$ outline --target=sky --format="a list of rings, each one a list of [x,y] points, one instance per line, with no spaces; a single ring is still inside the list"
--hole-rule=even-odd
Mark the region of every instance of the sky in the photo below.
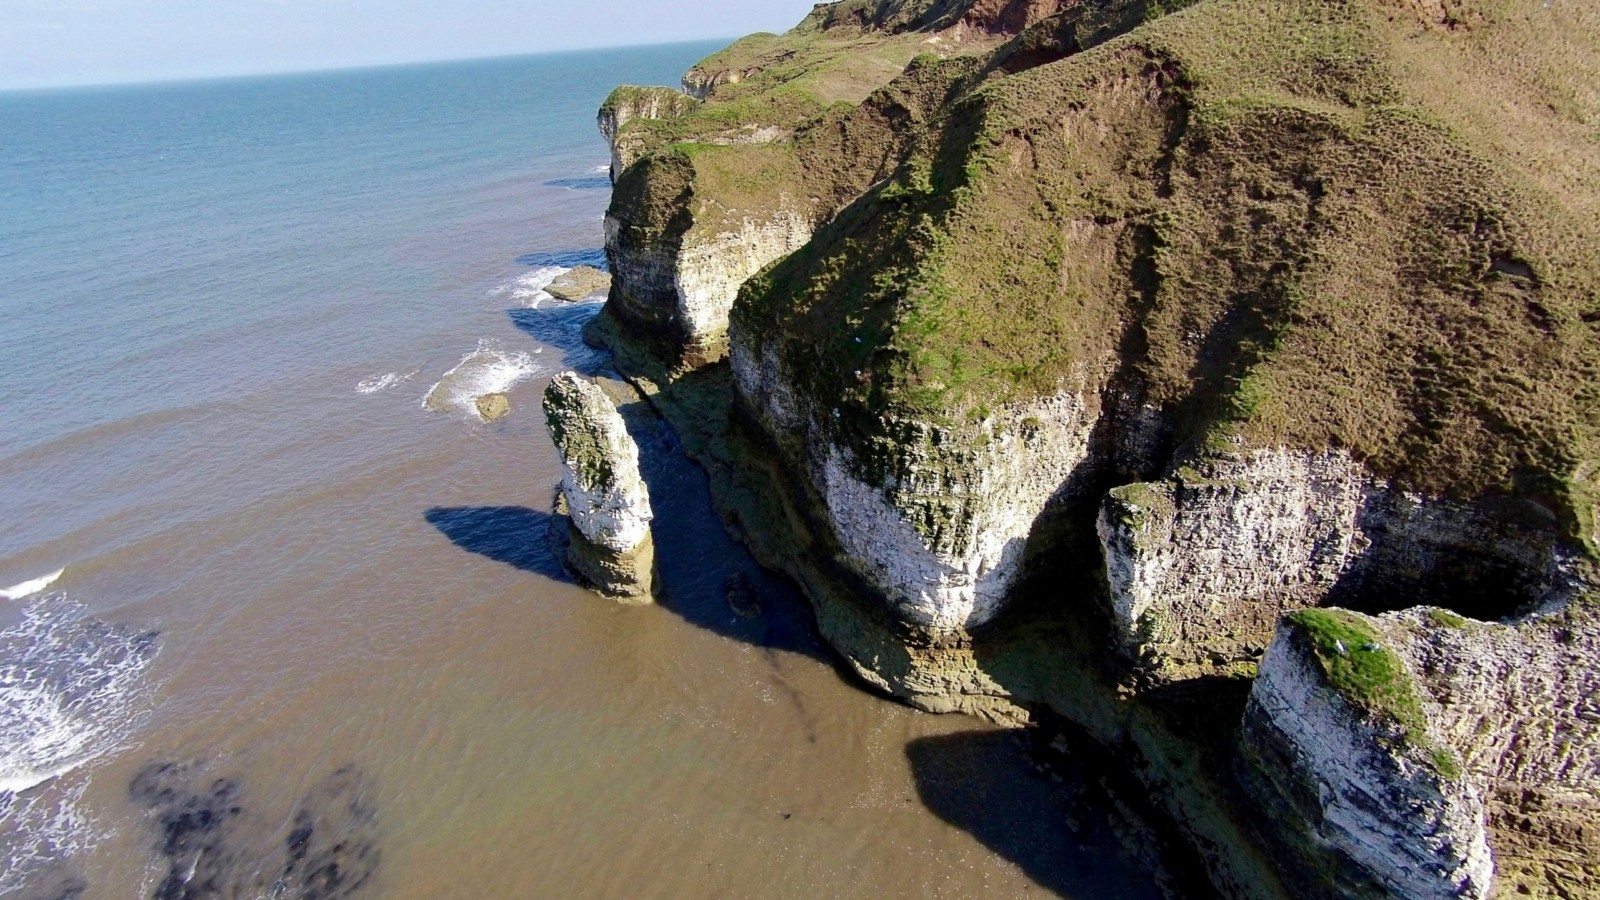
[[[759,31],[782,31],[798,22],[813,5],[812,0],[485,0],[0,0],[0,89],[131,82],[324,69],[732,37]]]

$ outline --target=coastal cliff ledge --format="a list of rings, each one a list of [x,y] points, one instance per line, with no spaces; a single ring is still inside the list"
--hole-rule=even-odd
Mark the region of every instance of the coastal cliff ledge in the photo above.
[[[720,512],[766,565],[788,573],[810,597],[821,633],[866,683],[926,710],[1064,727],[1118,752],[1151,820],[1189,845],[1216,889],[1230,896],[1379,897],[1585,896],[1600,892],[1600,711],[1594,707],[1600,580],[1600,159],[1593,130],[1600,108],[1600,7],[1491,0],[1241,0],[1028,2],[843,0],[821,5],[788,34],[750,36],[689,70],[683,88],[620,88],[600,117],[615,158],[605,237],[612,293],[587,333],[665,414],[710,475]]]

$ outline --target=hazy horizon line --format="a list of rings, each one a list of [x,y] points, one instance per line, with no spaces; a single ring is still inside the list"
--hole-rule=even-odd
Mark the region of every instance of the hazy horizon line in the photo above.
[[[163,77],[102,81],[61,82],[44,84],[0,85],[0,94],[34,93],[148,86],[171,86],[233,80],[343,73],[369,70],[390,69],[473,62],[484,62],[636,48],[662,47],[738,40],[741,36],[717,36],[679,40],[583,46],[515,53],[495,53],[479,56],[443,57],[268,70],[229,72],[206,75],[178,75]]]

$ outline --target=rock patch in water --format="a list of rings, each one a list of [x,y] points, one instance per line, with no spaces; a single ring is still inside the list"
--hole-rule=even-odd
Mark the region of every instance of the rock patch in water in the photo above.
[[[282,820],[281,812],[262,816],[246,806],[244,786],[238,779],[212,776],[201,767],[172,762],[154,762],[142,768],[129,785],[131,799],[151,811],[151,822],[159,831],[158,849],[167,869],[150,895],[156,900],[192,900],[207,897],[267,896],[297,900],[329,900],[352,897],[373,881],[380,858],[374,835],[376,818],[366,780],[354,766],[340,767],[306,793],[294,807],[287,836],[283,840],[283,862],[274,873],[272,863],[253,850],[263,830]]]
[[[314,898],[351,897],[373,878],[381,856],[370,836],[376,813],[367,798],[368,792],[360,771],[352,766],[345,766],[333,772],[302,798],[293,815],[293,828],[285,840],[286,862],[274,896]]]
[[[728,604],[731,611],[742,618],[759,618],[762,613],[759,594],[750,578],[745,573],[736,573],[726,578],[725,587]]]
[[[508,415],[510,411],[509,397],[502,393],[492,393],[476,397],[474,401],[475,408],[480,418],[486,422],[496,421]]]
[[[590,266],[583,265],[575,267],[554,280],[545,289],[546,293],[561,300],[571,302],[579,301],[608,291],[611,284],[611,276],[607,273]]]

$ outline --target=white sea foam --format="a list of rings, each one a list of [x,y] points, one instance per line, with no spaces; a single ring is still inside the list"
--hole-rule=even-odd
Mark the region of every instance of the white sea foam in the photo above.
[[[11,601],[19,600],[46,589],[63,575],[64,567],[52,573],[14,586],[0,591],[0,599]]]
[[[46,790],[21,793],[0,792],[0,897],[41,896],[76,897],[80,892],[72,889],[75,884],[81,887],[81,880],[72,877],[70,858],[86,854],[103,834],[104,829],[97,829],[82,810],[81,801],[89,783],[86,778]]]
[[[15,887],[13,879],[26,879],[31,871],[86,847],[94,838],[73,801],[83,782],[58,791],[43,787],[97,757],[121,746],[147,713],[155,687],[145,673],[159,648],[156,633],[97,620],[81,605],[56,592],[42,597],[24,608],[21,621],[0,633],[0,863],[0,895]]]
[[[546,370],[536,362],[533,355],[523,352],[512,352],[501,349],[491,341],[481,339],[476,350],[467,354],[432,387],[423,399],[423,405],[432,410],[446,412],[464,412],[479,418],[475,399],[486,394],[503,393],[522,380],[542,373]]]
[[[90,618],[82,606],[57,593],[38,600],[25,609],[21,622],[0,634],[0,791],[19,793],[87,761],[104,750],[127,719],[141,674],[156,653],[156,635]]]
[[[495,289],[493,296],[505,297],[521,306],[529,308],[539,308],[544,302],[555,300],[545,289],[558,278],[571,269],[567,267],[555,266],[540,266]]]
[[[370,377],[359,382],[356,389],[359,394],[373,394],[395,386],[404,382],[416,375],[421,370],[414,370],[408,373],[391,372]]]
[[[609,174],[610,170],[610,165],[609,164],[601,164],[596,166],[592,171],[598,174]]]

